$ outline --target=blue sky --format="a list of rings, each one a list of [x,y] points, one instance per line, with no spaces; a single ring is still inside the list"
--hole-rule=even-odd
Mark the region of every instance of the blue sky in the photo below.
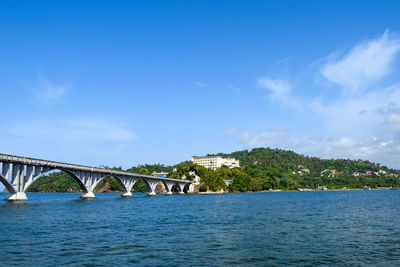
[[[400,169],[400,1],[261,1],[0,1],[0,88],[2,107],[0,139],[0,152],[96,166],[102,165],[127,167],[144,163],[176,164],[197,155],[263,147],[285,148],[311,156],[367,159]]]

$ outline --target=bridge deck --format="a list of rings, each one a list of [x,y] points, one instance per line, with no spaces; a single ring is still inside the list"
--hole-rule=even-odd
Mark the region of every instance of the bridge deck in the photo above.
[[[64,169],[80,171],[89,172],[94,172],[107,174],[111,175],[121,175],[134,177],[138,178],[142,178],[162,180],[178,182],[186,181],[188,183],[192,181],[185,180],[181,180],[172,178],[164,177],[159,177],[148,175],[132,173],[124,171],[119,171],[100,168],[67,163],[38,159],[18,156],[5,154],[0,154],[0,162],[23,164],[38,166],[43,167],[48,167],[52,169],[58,169],[62,170]]]

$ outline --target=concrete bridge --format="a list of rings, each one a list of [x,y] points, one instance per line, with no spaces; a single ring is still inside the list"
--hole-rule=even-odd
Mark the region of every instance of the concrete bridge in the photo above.
[[[181,194],[184,194],[184,186],[191,183],[191,181],[137,174],[123,171],[117,171],[66,163],[38,159],[9,155],[0,153],[1,172],[0,177],[0,181],[7,189],[9,194],[5,200],[27,200],[26,191],[32,183],[48,172],[54,170],[59,170],[64,171],[70,175],[79,185],[83,192],[82,198],[95,198],[93,191],[97,184],[106,176],[112,176],[117,180],[124,190],[122,197],[132,197],[131,191],[135,183],[140,179],[146,183],[149,189],[149,196],[156,196],[155,190],[156,186],[160,181],[164,184],[168,194],[172,194],[171,190],[174,184],[178,185]]]

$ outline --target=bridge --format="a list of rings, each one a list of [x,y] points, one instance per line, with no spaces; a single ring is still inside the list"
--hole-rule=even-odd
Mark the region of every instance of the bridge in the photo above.
[[[101,180],[107,176],[111,176],[115,178],[123,188],[123,192],[122,197],[132,197],[131,191],[135,183],[140,179],[146,183],[149,190],[148,196],[156,196],[155,189],[158,183],[161,182],[165,185],[167,196],[172,194],[172,188],[174,184],[178,185],[180,194],[184,194],[184,188],[187,184],[191,184],[191,181],[160,177],[106,169],[79,165],[45,160],[16,156],[4,154],[0,154],[0,162],[2,166],[0,177],[0,182],[4,184],[9,193],[5,200],[27,200],[26,191],[29,187],[33,183],[42,176],[51,171],[56,170],[60,170],[69,174],[79,185],[83,192],[81,198],[95,198],[93,191],[96,186]]]

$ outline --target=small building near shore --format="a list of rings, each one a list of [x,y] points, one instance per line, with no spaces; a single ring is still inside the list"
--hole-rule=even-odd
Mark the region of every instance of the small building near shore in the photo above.
[[[167,177],[168,175],[168,173],[166,172],[154,172],[156,171],[152,172],[152,176],[161,177]]]

